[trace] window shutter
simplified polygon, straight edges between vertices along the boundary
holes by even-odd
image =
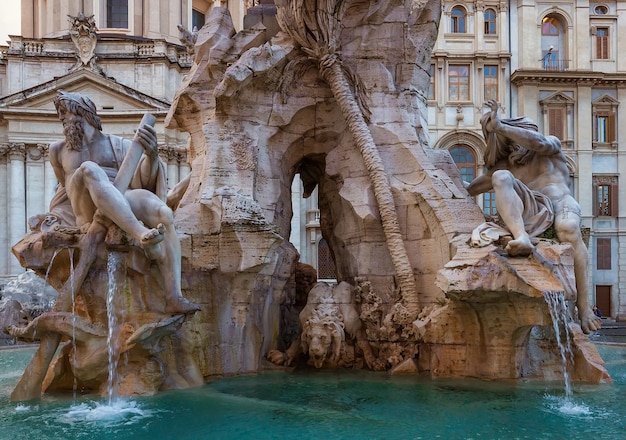
[[[615,217],[619,216],[618,215],[618,185],[613,183],[610,187],[609,191],[610,191],[609,197],[610,201],[610,216]]]
[[[564,140],[564,122],[563,118],[564,112],[562,108],[548,108],[549,130],[549,134],[555,136],[561,140]]]
[[[598,217],[600,213],[598,195],[598,186],[595,182],[592,187],[592,199],[593,213],[593,217]]]
[[[615,122],[616,120],[615,113],[610,113],[607,118],[607,142],[615,142],[616,140],[616,126]]]

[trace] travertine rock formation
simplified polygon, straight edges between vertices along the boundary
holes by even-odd
[[[299,172],[307,195],[318,185],[322,232],[334,255],[338,279],[356,286],[356,299],[369,341],[379,362],[398,372],[428,370],[434,376],[518,377],[524,368],[516,366],[518,341],[474,339],[459,325],[447,333],[430,322],[462,322],[474,315],[464,299],[455,298],[454,291],[436,284],[438,273],[466,243],[473,228],[484,221],[482,212],[465,191],[447,152],[429,150],[424,118],[430,51],[437,33],[440,8],[439,1],[348,3],[333,16],[311,14],[304,25],[293,2],[277,2],[279,22],[285,31],[271,37],[262,26],[236,33],[226,9],[215,8],[197,38],[195,63],[170,112],[170,124],[191,133],[192,178],[175,217],[183,242],[184,295],[204,308],[185,329],[204,376],[259,371],[262,359],[272,349],[286,349],[286,340],[280,336],[280,305],[293,296],[296,252],[288,241],[291,215],[290,189],[292,180]],[[517,319],[515,307],[528,289],[519,272],[504,270],[502,283],[515,287],[502,296],[490,286],[480,289],[485,298],[501,297],[485,306],[485,315],[501,321]],[[469,350],[494,344],[493,357],[502,349],[502,362],[488,371],[479,369],[484,359],[468,355]],[[536,297],[527,317],[529,327],[546,325],[547,306]],[[437,350],[445,352],[437,365],[434,360]],[[479,273],[481,250],[480,257],[472,257]],[[465,343],[467,350],[454,349]]]
[[[424,91],[428,88],[429,51],[436,37],[440,7],[439,2],[373,4],[350,2],[338,34],[342,65],[357,73],[366,96],[361,101],[369,106],[369,130],[383,165],[413,279],[404,284],[398,279],[373,186],[366,165],[330,86],[316,64],[306,64],[307,55],[289,34],[281,33],[268,40],[263,27],[235,33],[227,11],[216,7],[198,36],[195,64],[171,111],[172,124],[191,133],[192,179],[175,217],[183,245],[183,267],[187,280],[185,295],[204,307],[192,324],[205,375],[257,370],[259,359],[277,345],[278,304],[292,286],[289,281],[297,255],[288,241],[291,215],[290,186],[297,172],[304,178],[305,190],[319,186],[322,231],[336,258],[338,279],[354,283],[355,277],[366,276],[380,297],[385,316],[399,306],[407,308],[403,326],[408,327],[417,314],[412,294],[418,295],[420,308],[444,297],[434,283],[437,271],[452,257],[451,240],[460,233],[467,233],[483,219],[480,210],[437,164],[442,156],[427,153]]]

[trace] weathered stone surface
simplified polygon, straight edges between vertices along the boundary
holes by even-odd
[[[503,249],[493,245],[483,248],[472,248],[467,245],[459,246],[456,255],[438,274],[437,283],[449,299],[447,303],[427,313],[414,323],[422,341],[420,345],[420,369],[429,371],[433,377],[473,377],[510,379],[523,377],[553,380],[562,377],[562,361],[556,349],[557,344],[549,309],[544,296],[544,292],[561,292],[574,308],[575,292],[570,284],[573,279],[573,253],[570,245],[541,241],[529,257],[510,258]],[[602,382],[611,380],[595,348],[577,324],[570,324],[573,334],[574,364],[570,373],[576,380]]]

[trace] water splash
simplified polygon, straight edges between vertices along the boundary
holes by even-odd
[[[119,327],[117,320],[119,312],[121,311],[117,310],[115,298],[117,293],[124,288],[124,270],[122,262],[122,257],[120,253],[111,251],[108,256],[107,266],[108,274],[108,283],[107,306],[108,328],[107,344],[108,356],[108,377],[107,390],[109,407],[117,397],[117,368],[120,356],[118,343]]]
[[[153,411],[142,408],[137,402],[131,400],[119,399],[113,403],[105,404],[98,402],[85,402],[71,406],[67,412],[60,417],[62,421],[74,425],[95,424],[98,428],[106,427],[111,428],[122,425],[126,425],[143,421],[147,418],[152,416]]]
[[[553,324],[556,339],[559,349],[562,365],[566,397],[571,399],[572,393],[571,383],[568,371],[568,365],[573,363],[574,356],[573,355],[569,325],[570,317],[563,292],[559,291],[545,291],[543,294],[549,309]]]

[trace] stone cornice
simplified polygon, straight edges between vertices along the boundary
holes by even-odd
[[[524,70],[520,69],[515,71],[511,76],[511,83],[518,86],[521,85],[543,83],[541,84],[552,83],[565,83],[575,85],[587,85],[591,86],[608,85],[626,86],[626,74],[619,74],[577,70],[561,71],[531,70]]]

